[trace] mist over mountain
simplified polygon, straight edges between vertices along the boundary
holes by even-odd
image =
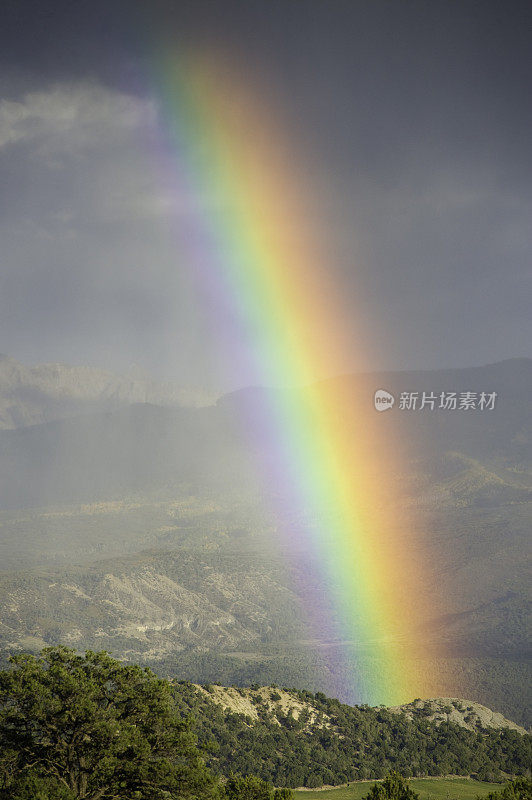
[[[87,366],[72,366],[60,363],[54,363],[25,366],[16,360],[0,354],[0,429],[10,429],[30,425],[35,425],[81,414],[116,410],[135,403],[150,403],[172,406],[194,406],[206,404],[212,400],[204,392],[187,390],[167,383],[157,382],[137,367],[133,367],[124,374],[116,374],[109,371]]]
[[[272,506],[284,489],[262,471],[271,451],[271,412],[276,390],[249,388],[224,396],[214,404],[198,408],[135,402],[137,389],[118,395],[125,407],[74,416],[0,432],[0,607],[0,644],[4,651],[61,642],[79,647],[105,647],[121,657],[144,661],[181,678],[232,683],[273,682],[328,691],[350,702],[357,699],[346,694],[340,642],[327,641],[327,630],[307,630],[304,611],[309,596],[302,589],[310,578],[304,553],[289,569]],[[428,661],[445,663],[446,684],[433,687],[437,694],[470,696],[523,722],[528,720],[522,688],[527,682],[529,600],[526,558],[532,514],[532,479],[530,471],[532,360],[517,359],[472,369],[351,375],[334,378],[334,395],[344,395],[360,414],[370,414],[383,433],[376,444],[375,464],[384,463],[399,441],[404,455],[399,473],[392,475],[399,521],[406,510],[416,508],[415,523],[432,556],[432,584],[453,603],[427,614],[418,633]],[[482,392],[497,394],[493,410],[400,409],[401,393]],[[391,392],[397,398],[393,409],[379,413],[372,407],[377,388]],[[62,409],[55,386],[46,390],[54,414]],[[282,522],[291,532],[306,524],[303,518],[290,517]],[[70,386],[70,396],[89,396],[87,386]],[[371,664],[371,646],[363,651]],[[304,388],[293,395],[304,401]]]
[[[101,397],[95,404],[116,406],[114,410],[100,411],[0,433],[0,507],[10,508],[111,499],[118,493],[151,489],[184,480],[202,485],[250,481],[250,460],[269,448],[270,429],[269,412],[275,390],[245,389],[223,397],[216,404],[200,408],[175,408],[168,400],[177,396],[166,393],[158,403],[136,401],[142,389],[148,394],[149,384],[120,382],[104,384],[101,372],[86,371],[87,382],[77,387],[76,376],[85,372],[67,367],[63,382],[51,377],[51,367],[42,368],[49,382],[50,413],[66,415],[66,407],[52,399],[69,392],[71,398]],[[386,386],[398,400],[392,409],[379,415],[378,423],[384,432],[382,452],[376,456],[387,459],[386,447],[398,437],[410,458],[424,457],[442,474],[451,475],[463,461],[443,454],[456,451],[465,456],[495,461],[499,468],[511,468],[511,489],[502,477],[485,472],[476,491],[483,493],[489,484],[492,497],[501,492],[505,497],[527,495],[532,427],[528,399],[532,392],[532,360],[515,359],[484,367],[443,371],[380,373],[334,378],[335,393],[347,395],[351,405],[365,415],[373,406],[374,390]],[[402,392],[439,396],[441,392],[454,392],[497,393],[494,410],[400,410],[399,399]],[[68,409],[84,407],[87,412],[87,402],[69,399]],[[106,394],[114,385],[116,394]]]

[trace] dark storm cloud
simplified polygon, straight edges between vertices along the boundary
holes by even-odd
[[[195,316],[184,265],[177,261],[169,216],[188,212],[169,200],[171,191],[150,155],[157,114],[155,61],[164,44],[220,47],[229,52],[275,96],[316,191],[315,202],[327,231],[332,270],[337,269],[369,338],[380,341],[378,367],[430,367],[478,363],[525,353],[530,336],[527,299],[532,201],[529,145],[532,127],[530,102],[532,6],[524,2],[325,2],[309,0],[243,2],[70,3],[7,3],[0,35],[2,107],[0,113],[0,175],[3,187],[1,331],[4,351],[33,360],[63,359],[121,365],[134,360],[149,368],[170,372],[184,383],[202,382],[209,356],[209,332]]]

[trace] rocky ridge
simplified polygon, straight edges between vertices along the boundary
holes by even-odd
[[[330,717],[322,712],[310,702],[302,700],[296,692],[274,686],[245,688],[239,687],[227,687],[216,684],[203,686],[195,685],[196,690],[226,711],[244,715],[254,722],[259,722],[258,707],[264,710],[281,724],[279,719],[290,715],[297,721],[303,713],[307,727],[316,727],[333,728]],[[388,711],[397,714],[402,714],[411,720],[422,718],[439,725],[445,722],[454,723],[469,730],[507,729],[526,734],[526,729],[510,720],[506,719],[502,714],[476,702],[459,698],[433,698],[431,699],[417,699],[404,705],[388,707]]]
[[[509,729],[525,734],[527,730],[504,717],[501,713],[493,711],[484,705],[471,701],[458,698],[443,698],[416,699],[410,703],[390,708],[391,712],[404,714],[410,719],[422,717],[438,725],[444,722],[452,722],[470,730],[493,728],[494,729]]]

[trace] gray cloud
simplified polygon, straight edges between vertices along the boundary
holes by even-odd
[[[124,134],[154,120],[155,114],[153,104],[122,92],[114,91],[97,83],[77,82],[58,84],[45,90],[28,92],[19,100],[3,99],[0,103],[0,148],[21,141],[38,141],[41,149],[56,154],[66,152],[71,153],[106,142],[121,141]]]
[[[530,324],[528,305],[531,200],[529,111],[524,6],[516,2],[514,17],[490,1],[479,16],[473,3],[327,3],[309,1],[302,16],[299,4],[224,2],[224,13],[205,14],[205,3],[156,4],[154,41],[173,35],[175,48],[213,42],[231,54],[276,101],[282,126],[310,186],[309,205],[323,232],[328,269],[340,283],[348,314],[355,314],[375,354],[375,368],[408,368],[474,364],[526,353]],[[39,27],[39,9],[28,10],[25,27],[17,23],[18,47],[0,33],[4,66],[0,106],[1,261],[0,284],[0,349],[28,361],[68,360],[121,368],[134,362],[186,385],[232,386],[250,379],[214,346],[225,326],[234,332],[238,327],[213,287],[204,282],[183,245],[197,211],[209,218],[211,199],[183,188],[164,137],[157,80],[148,80],[151,56],[120,26],[121,14],[99,4],[75,27],[67,5],[50,28]],[[254,345],[242,339],[242,352]]]
[[[169,190],[146,141],[153,133],[156,119],[154,100],[128,95],[96,83],[72,82],[34,91],[0,104],[0,171],[6,191],[0,231],[3,240],[0,309],[0,326],[5,350],[20,352],[29,359],[40,359],[47,350],[54,359],[101,361],[116,368],[140,360],[159,371],[164,364],[171,337],[183,347],[188,289],[179,268],[175,243],[167,220],[186,212],[186,203]]]

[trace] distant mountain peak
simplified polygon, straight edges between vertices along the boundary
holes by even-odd
[[[190,390],[175,385],[154,380],[142,369],[135,365],[123,375],[88,365],[75,366],[59,362],[53,362],[27,366],[5,355],[0,357],[0,429],[11,429],[54,421],[87,413],[115,411],[136,403],[150,403],[154,405],[173,407],[199,407],[211,404],[214,399],[203,391]]]

